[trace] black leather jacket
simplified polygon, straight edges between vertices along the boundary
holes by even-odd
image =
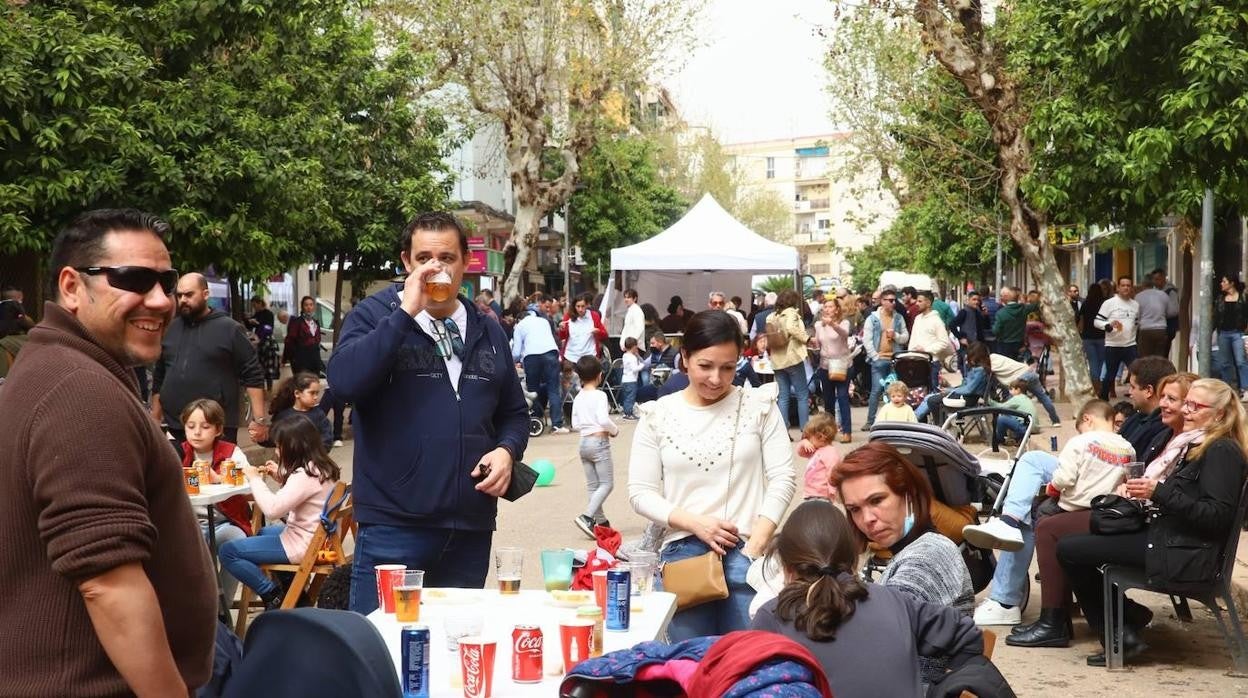
[[[1167,479],[1156,487],[1152,498],[1158,509],[1148,526],[1148,547],[1145,560],[1145,570],[1149,583],[1170,586],[1211,582],[1218,569],[1220,552],[1232,528],[1238,524],[1234,520],[1248,465],[1243,449],[1232,438],[1224,437],[1210,444],[1201,458],[1191,462],[1185,457]]]

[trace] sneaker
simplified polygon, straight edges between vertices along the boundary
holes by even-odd
[[[966,541],[979,548],[997,549],[1009,551],[1017,551],[1023,548],[1023,542],[1020,530],[1006,523],[999,518],[993,517],[987,523],[968,525],[963,528],[963,535]]]
[[[1052,427],[1054,429],[1061,429],[1062,425],[1060,421],[1056,422],[1053,422]]]
[[[989,597],[979,604],[974,611],[973,619],[975,624],[979,626],[1009,626],[1018,625],[1021,621],[1021,611],[1019,607],[1007,608]]]
[[[1248,389],[1246,389],[1241,392],[1241,402],[1248,402]]]
[[[568,427],[560,426],[552,429],[552,434],[567,434],[572,432]]]
[[[344,443],[341,439],[335,439],[332,444],[332,448],[336,448],[341,447],[345,444]]]
[[[596,540],[593,530],[594,524],[593,519],[586,515],[582,514],[576,516],[574,519],[574,524],[591,540]]]

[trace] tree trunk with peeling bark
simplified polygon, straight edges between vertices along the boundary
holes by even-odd
[[[1001,179],[1000,196],[1011,212],[1009,232],[1029,266],[1041,296],[1042,313],[1051,327],[1062,365],[1066,392],[1077,409],[1093,397],[1088,365],[1071,306],[1064,295],[1065,285],[1048,239],[1046,215],[1030,207],[1021,186],[1023,178],[1031,169],[1031,145],[1024,131],[1027,115],[1019,103],[1017,88],[1006,76],[994,46],[984,35],[980,0],[944,4],[951,9],[947,15],[937,0],[915,0],[913,15],[921,27],[928,51],[964,88],[991,126],[993,141],[997,147]]]
[[[506,273],[503,285],[502,302],[507,305],[522,295],[521,284],[532,249],[536,241],[540,226],[540,221],[544,214],[536,206],[518,204],[515,216],[512,238],[508,245],[515,241],[515,255],[511,267]]]

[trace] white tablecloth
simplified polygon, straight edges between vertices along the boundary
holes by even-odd
[[[187,495],[193,507],[214,505],[236,495],[251,493],[250,484],[245,483],[241,485],[216,484],[200,485],[200,494],[194,495]]]
[[[431,696],[462,697],[458,652],[448,651],[442,622],[444,618],[466,614],[479,614],[484,620],[483,635],[497,642],[494,672],[494,695],[500,698],[516,696],[556,696],[563,677],[546,674],[542,682],[534,684],[514,683],[511,679],[512,646],[511,635],[516,624],[538,625],[542,629],[544,661],[549,668],[562,662],[558,623],[575,617],[575,609],[548,604],[548,593],[538,590],[522,590],[518,595],[504,596],[493,590],[446,590],[453,595],[469,594],[471,603],[439,603],[426,601],[422,604],[419,623],[428,626],[431,632],[430,668]],[[640,642],[660,639],[675,611],[675,596],[669,593],[654,592],[634,598],[630,629],[626,632],[604,631],[604,650],[608,652],[628,648]],[[385,614],[380,609],[367,616],[386,641],[396,668],[401,667],[401,626],[392,614]]]

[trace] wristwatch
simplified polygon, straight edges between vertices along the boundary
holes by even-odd
[[[262,417],[258,418],[252,418],[251,423],[257,424],[264,427],[270,426],[270,419],[267,417]]]

